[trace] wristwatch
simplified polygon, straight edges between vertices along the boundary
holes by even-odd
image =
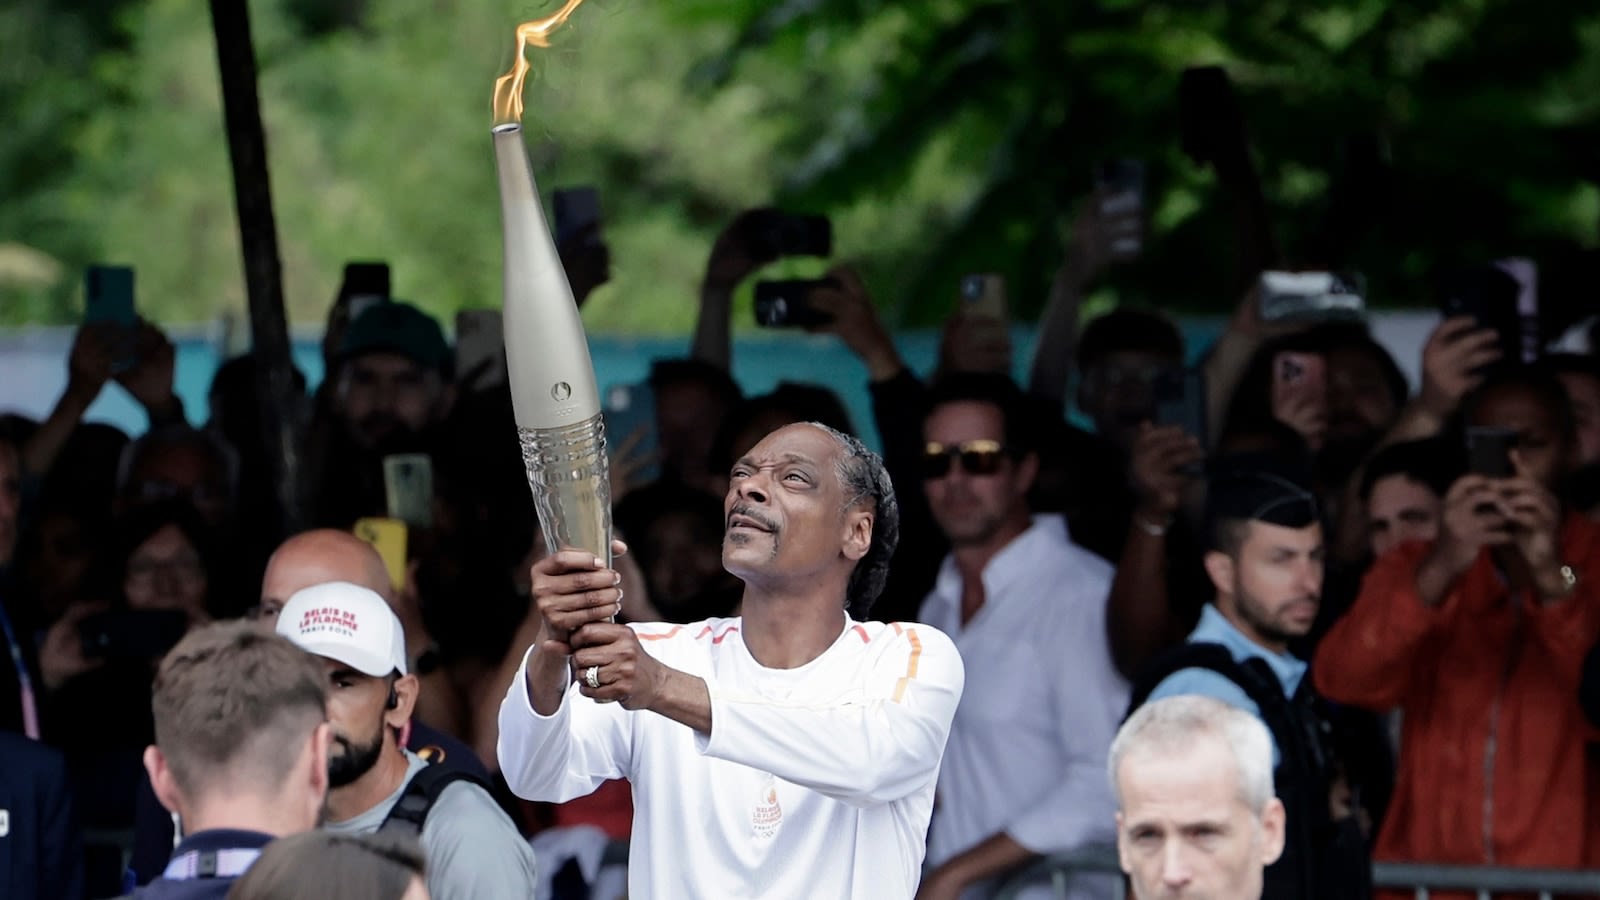
[[[1558,572],[1563,584],[1561,596],[1565,596],[1569,595],[1576,589],[1579,580],[1578,575],[1574,567],[1568,564],[1564,564],[1559,567]]]

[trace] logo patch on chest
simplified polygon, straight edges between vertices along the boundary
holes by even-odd
[[[783,812],[777,795],[775,778],[769,774],[765,778],[752,813],[753,834],[759,838],[771,838],[782,824]]]

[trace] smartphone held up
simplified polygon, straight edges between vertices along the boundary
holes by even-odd
[[[87,268],[85,275],[85,304],[83,321],[84,325],[97,325],[106,329],[111,337],[113,357],[113,372],[121,373],[132,369],[137,363],[138,316],[136,311],[134,295],[134,271],[131,266],[93,265]]]

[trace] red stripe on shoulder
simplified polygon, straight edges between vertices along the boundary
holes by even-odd
[[[644,633],[637,633],[639,640],[660,640],[670,638],[681,632],[683,627],[680,625],[676,625],[668,631],[656,634]]]

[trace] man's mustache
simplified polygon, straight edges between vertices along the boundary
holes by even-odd
[[[775,533],[778,529],[778,525],[750,506],[744,505],[736,505],[729,513],[725,522],[725,529],[732,527],[732,522],[736,517],[750,520],[766,531]]]

